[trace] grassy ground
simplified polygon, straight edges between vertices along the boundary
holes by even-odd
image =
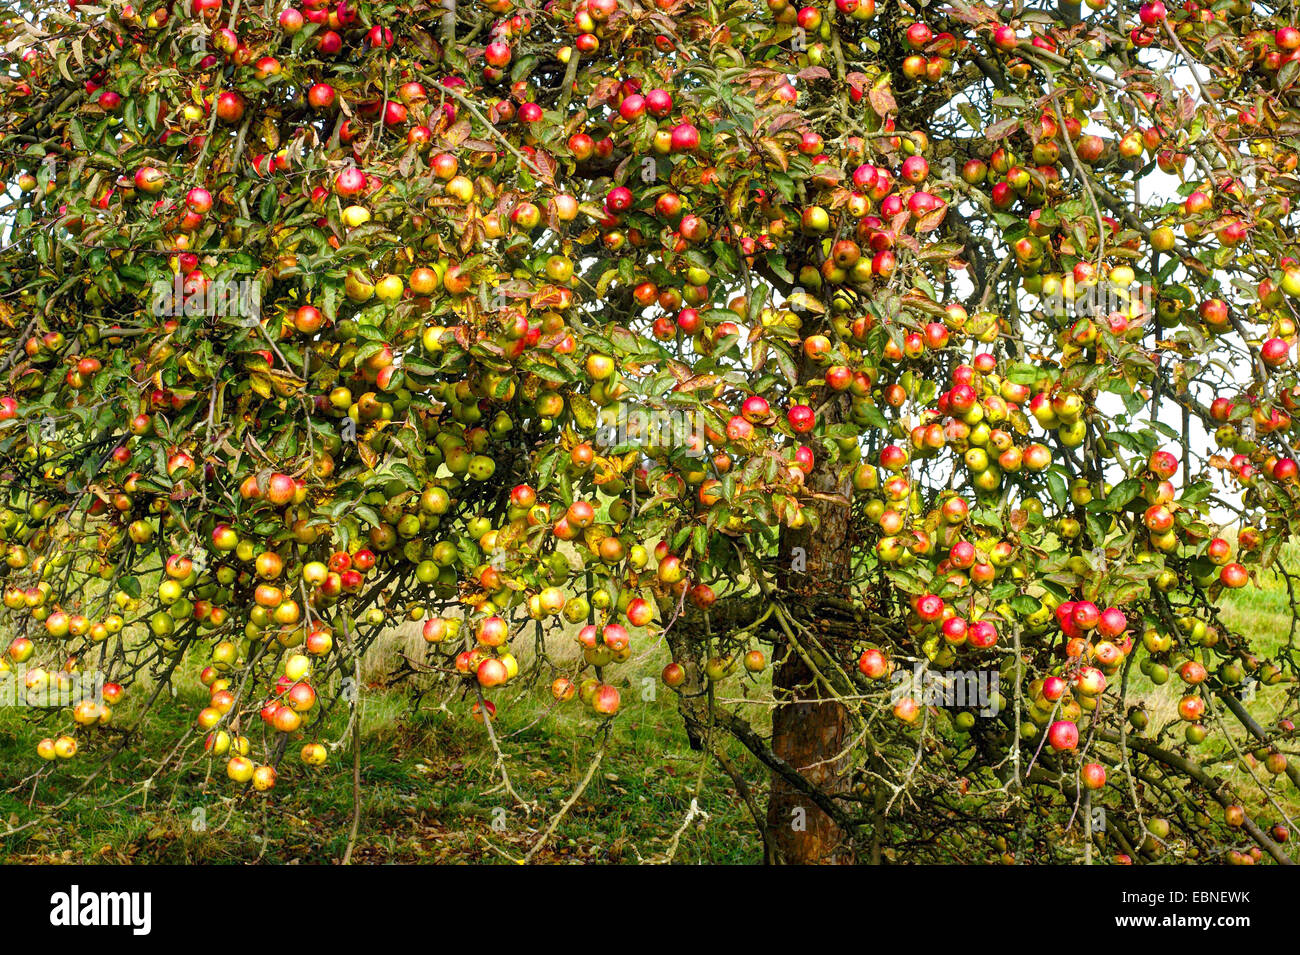
[[[354,808],[352,751],[342,746],[319,771],[300,765],[294,747],[284,761],[280,782],[272,794],[236,794],[220,766],[162,773],[147,790],[138,783],[176,743],[176,728],[191,724],[204,695],[193,674],[184,675],[176,699],[165,694],[141,723],[139,740],[84,789],[77,790],[87,766],[99,766],[111,748],[110,736],[84,747],[75,766],[56,762],[39,779],[25,778],[42,766],[33,754],[36,740],[49,733],[20,708],[0,708],[0,829],[24,827],[0,841],[0,861],[219,862],[333,863],[340,860],[348,846]],[[508,862],[526,854],[587,773],[598,748],[597,724],[576,702],[556,710],[543,686],[499,695],[496,729],[514,790],[535,807],[526,811],[505,789],[484,727],[468,715],[470,700],[427,697],[417,709],[405,693],[372,687],[363,692],[360,829],[352,853],[357,862]],[[755,863],[762,857],[749,810],[715,759],[704,766],[687,744],[674,699],[656,680],[668,654],[657,646],[619,669],[624,705],[592,781],[561,822],[537,861],[632,863],[663,858],[670,850],[676,862]],[[1287,641],[1292,618],[1283,581],[1271,577],[1226,597],[1223,622],[1254,636],[1258,650],[1271,652]],[[1179,694],[1178,679],[1158,688],[1138,675],[1130,691],[1145,703],[1157,725],[1173,714]],[[749,794],[759,807],[766,805],[765,774],[732,740],[723,748],[755,789]],[[373,683],[400,649],[417,649],[420,639],[394,634],[364,676]],[[1203,763],[1232,757],[1230,744],[1218,732],[1194,752]],[[1264,723],[1283,704],[1283,689],[1271,688],[1251,708]],[[316,738],[334,741],[347,737],[342,713],[332,716]],[[1300,798],[1284,785],[1274,793],[1293,818],[1300,819]],[[1248,789],[1254,784],[1245,769],[1232,769],[1231,779]],[[136,722],[129,704],[118,713],[123,726]],[[724,695],[738,697],[741,684],[734,676]],[[691,798],[699,791],[698,812],[691,817]],[[44,811],[67,801],[53,818]],[[1300,549],[1288,556],[1300,567]],[[1246,737],[1233,728],[1239,747]]]
[[[235,795],[221,768],[164,774],[146,790],[137,785],[142,773],[138,756],[125,752],[85,791],[75,792],[81,776],[68,764],[53,764],[51,773],[4,793],[37,767],[32,747],[48,731],[28,721],[20,708],[0,709],[0,828],[39,822],[0,842],[0,861],[210,862],[336,863],[347,848],[353,813],[352,753],[343,747],[318,771],[301,766],[292,749],[273,793]],[[356,862],[506,862],[526,853],[585,776],[597,751],[596,722],[576,702],[556,711],[544,686],[498,698],[496,729],[514,790],[537,807],[528,812],[502,788],[500,772],[482,726],[467,715],[470,701],[427,699],[418,710],[402,692],[368,689],[363,695],[361,786],[363,813],[353,855]],[[645,657],[622,690],[625,705],[590,784],[559,826],[536,861],[636,862],[664,857],[690,810],[701,767],[701,754],[689,750],[673,698],[653,677],[668,659],[661,651]],[[674,857],[677,862],[737,863],[762,861],[752,821],[715,760],[706,766],[696,815],[681,835]],[[146,717],[134,751],[158,757],[174,748],[176,727],[190,724],[203,695],[185,690],[177,700],[164,696]],[[348,732],[341,714],[329,720],[319,738],[337,740]],[[109,745],[79,752],[80,769],[100,764]],[[41,809],[70,799],[54,821],[41,821]],[[657,698],[641,699],[647,687]]]

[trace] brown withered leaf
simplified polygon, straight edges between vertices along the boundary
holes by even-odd
[[[759,144],[772,160],[780,167],[783,172],[788,171],[788,157],[785,151],[775,140],[765,137],[758,139]]]
[[[467,119],[459,119],[450,127],[442,137],[449,145],[456,146],[465,142],[470,136],[472,132],[472,125]]]
[[[688,393],[715,385],[722,379],[717,375],[709,373],[693,376],[685,381],[679,382],[673,389],[674,392]]]
[[[533,309],[544,310],[558,307],[565,300],[567,289],[552,285],[548,285],[540,288],[532,297],[529,303]]]
[[[379,457],[377,453],[369,444],[367,440],[360,440],[356,445],[358,454],[367,468],[373,470],[378,462]]]
[[[945,204],[924,216],[915,224],[914,231],[917,234],[922,234],[930,232],[938,228],[945,217],[948,210],[947,204]]]
[[[618,89],[620,85],[619,81],[611,77],[602,77],[596,84],[587,100],[587,107],[591,108],[610,99]]]
[[[897,112],[897,103],[890,88],[889,75],[884,75],[873,84],[868,94],[868,100],[874,112],[883,119]]]
[[[667,363],[667,367],[670,372],[677,380],[680,383],[687,380],[691,377],[691,371],[690,367],[680,362],[670,359]]]
[[[781,130],[793,125],[798,125],[803,123],[803,117],[797,113],[785,111],[776,116],[769,122],[765,125],[765,130],[768,135],[773,135]]]
[[[538,176],[546,183],[553,184],[558,165],[555,159],[548,153],[544,151],[538,151],[533,158],[533,167]]]

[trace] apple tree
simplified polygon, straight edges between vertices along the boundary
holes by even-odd
[[[1287,563],[1300,497],[1294,448],[1300,33],[1288,11],[1243,0],[1166,4],[844,0],[801,8],[784,0],[480,0],[25,2],[0,24],[0,166],[8,191],[0,265],[0,460],[4,562],[1,676],[51,729],[32,760],[93,762],[128,743],[113,708],[140,714],[191,663],[211,698],[177,734],[177,760],[209,761],[231,787],[291,784],[331,757],[322,717],[357,705],[361,656],[394,624],[418,622],[428,652],[404,663],[481,721],[481,745],[502,751],[492,724],[507,685],[532,682],[562,716],[603,727],[620,716],[634,653],[664,640],[674,659],[662,674],[700,759],[719,759],[745,793],[769,859],[795,862],[996,860],[1288,862],[1296,693],[1294,561]],[[1236,590],[1280,592],[1283,617],[1242,615]],[[92,697],[70,692],[92,671],[107,681]],[[753,758],[739,767],[722,752],[730,739]]]

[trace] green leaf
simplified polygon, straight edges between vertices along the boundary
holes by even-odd
[[[774,252],[769,252],[765,257],[769,267],[775,275],[787,282],[794,283],[794,277],[787,267],[785,256]]]
[[[1008,369],[1006,378],[1016,384],[1034,384],[1043,373],[1038,366],[1026,363],[1012,362]]]
[[[1049,494],[1053,502],[1058,509],[1063,509],[1068,501],[1066,481],[1057,468],[1053,468],[1045,473]]]
[[[569,381],[569,377],[560,369],[538,362],[529,367],[530,372],[545,381],[552,383],[565,383]]]
[[[1015,591],[1015,583],[1011,581],[1005,581],[998,584],[991,589],[989,593],[989,597],[990,601],[1001,601],[1006,599],[1012,595]]]
[[[1026,615],[1034,613],[1041,609],[1041,604],[1038,598],[1023,594],[1015,596],[1010,602],[1010,605],[1015,612],[1019,614]]]
[[[868,425],[880,429],[888,428],[889,425],[887,420],[875,404],[864,402],[857,406],[857,413]]]
[[[263,222],[271,222],[277,207],[278,201],[278,193],[276,189],[272,187],[268,187],[264,189],[259,201],[258,208],[259,216]]]
[[[1117,511],[1125,506],[1138,495],[1141,488],[1141,482],[1133,478],[1129,478],[1116,485],[1107,496],[1105,500],[1105,508],[1109,511]]]
[[[549,486],[560,458],[559,447],[551,449],[543,458],[537,471],[536,481],[537,490],[542,490]]]
[[[402,480],[405,485],[411,489],[415,489],[420,486],[420,482],[412,469],[406,465],[401,463],[395,463],[389,468],[394,476]]]

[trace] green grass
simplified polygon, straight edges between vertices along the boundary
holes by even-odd
[[[34,755],[35,742],[51,731],[31,721],[28,710],[0,708],[0,828],[29,827],[0,840],[0,862],[45,861],[212,863],[335,863],[344,855],[353,816],[352,752],[342,747],[321,770],[301,766],[293,744],[283,762],[279,782],[270,794],[241,793],[224,777],[223,761],[163,772],[147,791],[138,784],[176,744],[177,727],[190,726],[204,695],[194,679],[182,679],[179,699],[164,693],[143,721],[140,738],[81,793],[76,791],[86,772],[103,762],[113,738],[101,732],[83,735],[83,748],[72,763],[42,764]],[[467,714],[473,699],[427,697],[418,710],[401,691],[367,690],[363,695],[361,786],[363,813],[353,856],[356,862],[506,862],[526,854],[586,773],[596,751],[598,722],[576,701],[555,709],[544,686],[498,691],[496,728],[513,788],[535,808],[528,812],[500,787],[501,775],[483,727]],[[673,695],[654,680],[655,700],[641,700],[642,680],[657,674],[667,657],[656,651],[622,680],[623,710],[614,724],[600,769],[535,860],[551,862],[637,862],[661,857],[690,810],[702,755],[689,749]],[[710,760],[700,789],[699,814],[680,839],[675,862],[737,863],[761,861],[761,849],[747,810],[716,761]],[[335,740],[346,735],[345,715],[337,713],[312,738]],[[117,715],[125,726],[137,718],[129,705]],[[14,789],[15,783],[45,766],[45,774]],[[735,743],[727,741],[733,759],[742,758]],[[260,727],[249,734],[258,748]]]
[[[1293,619],[1288,593],[1284,581],[1278,573],[1269,572],[1260,586],[1253,585],[1226,593],[1222,606],[1224,623],[1234,630],[1250,635],[1258,644],[1258,649],[1263,652],[1272,653],[1287,643]]]

